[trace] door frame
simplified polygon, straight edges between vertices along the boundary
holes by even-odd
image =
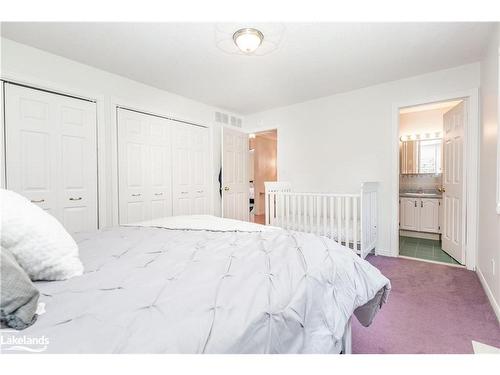
[[[392,127],[391,132],[392,140],[391,163],[392,172],[391,177],[391,200],[390,255],[395,257],[399,256],[399,161],[399,112],[401,108],[446,101],[461,99],[466,101],[467,120],[464,133],[464,195],[463,211],[466,215],[466,219],[462,223],[462,238],[465,249],[465,267],[470,270],[475,270],[477,261],[478,205],[479,149],[479,88],[410,100],[405,102],[393,103],[392,110]]]
[[[214,152],[214,146],[213,142],[214,138],[214,128],[211,123],[203,124],[198,123],[194,120],[186,119],[173,113],[166,111],[165,108],[155,107],[138,103],[137,102],[113,96],[110,101],[110,120],[111,128],[110,132],[111,166],[111,190],[113,191],[112,198],[112,217],[111,219],[113,227],[119,225],[119,198],[118,169],[118,128],[117,109],[120,108],[143,113],[143,114],[165,118],[175,121],[180,121],[195,126],[206,127],[209,131],[209,158],[211,162],[211,168],[213,168]],[[213,214],[215,205],[213,197],[214,195],[215,173],[211,173],[209,184],[209,209]]]
[[[276,169],[277,181],[279,181],[280,177],[279,173],[280,167],[279,169],[280,151],[280,142],[279,140],[280,128],[279,124],[274,126],[267,126],[241,130],[248,133],[248,135],[275,130],[276,130],[276,139],[277,137],[276,146]]]
[[[106,165],[105,107],[105,96],[98,93],[74,88],[74,87],[52,82],[35,77],[17,73],[2,70],[0,77],[1,92],[0,97],[1,118],[0,123],[0,140],[2,143],[0,154],[0,187],[4,188],[6,185],[6,157],[4,147],[5,122],[4,107],[4,92],[5,82],[11,82],[11,83],[25,86],[29,88],[42,90],[65,96],[69,96],[79,99],[89,100],[96,103],[96,142],[97,164],[97,223],[99,229],[109,226],[107,210],[108,205],[106,192],[107,188],[106,183],[107,176]]]
[[[275,130],[276,132],[276,181],[280,181],[279,167],[280,153],[280,142],[279,140],[280,128],[279,124],[274,126],[268,126],[256,128],[248,129],[247,131],[249,135],[254,134],[272,131]]]

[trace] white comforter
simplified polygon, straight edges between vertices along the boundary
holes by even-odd
[[[198,220],[172,219],[178,221],[176,229],[173,221],[156,222],[154,229],[145,223],[132,227],[116,228],[82,236],[77,240],[86,274],[66,281],[37,283],[47,312],[32,326],[19,333],[33,337],[45,336],[50,342],[44,350],[54,353],[309,353],[338,353],[341,348],[341,340],[349,319],[357,308],[364,305],[363,324],[369,324],[374,314],[386,299],[390,286],[389,281],[374,267],[334,241],[308,234],[253,226],[255,231],[220,231],[221,227],[208,225],[209,230],[185,228]],[[220,219],[206,218],[198,219],[216,222]],[[237,229],[250,228],[246,222]],[[1,336],[18,334],[9,332]],[[223,226],[231,224],[225,220]]]

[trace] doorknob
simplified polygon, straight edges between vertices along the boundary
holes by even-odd
[[[227,185],[224,189],[225,191],[229,191],[230,189]]]
[[[72,201],[77,201],[82,200],[82,197],[74,198],[75,197],[70,197],[69,200]]]

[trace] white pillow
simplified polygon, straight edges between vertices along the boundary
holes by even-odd
[[[12,253],[20,265],[33,280],[64,280],[83,274],[83,266],[79,258],[77,244],[56,218],[17,193],[0,188],[1,224],[0,231],[1,245]]]

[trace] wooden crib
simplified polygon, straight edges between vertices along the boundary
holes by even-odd
[[[377,239],[377,198],[378,182],[363,182],[360,191],[352,194],[294,192],[290,182],[265,182],[265,215],[266,225],[276,226],[286,229],[312,233],[328,237],[345,246],[354,250],[363,258],[376,247]]]

